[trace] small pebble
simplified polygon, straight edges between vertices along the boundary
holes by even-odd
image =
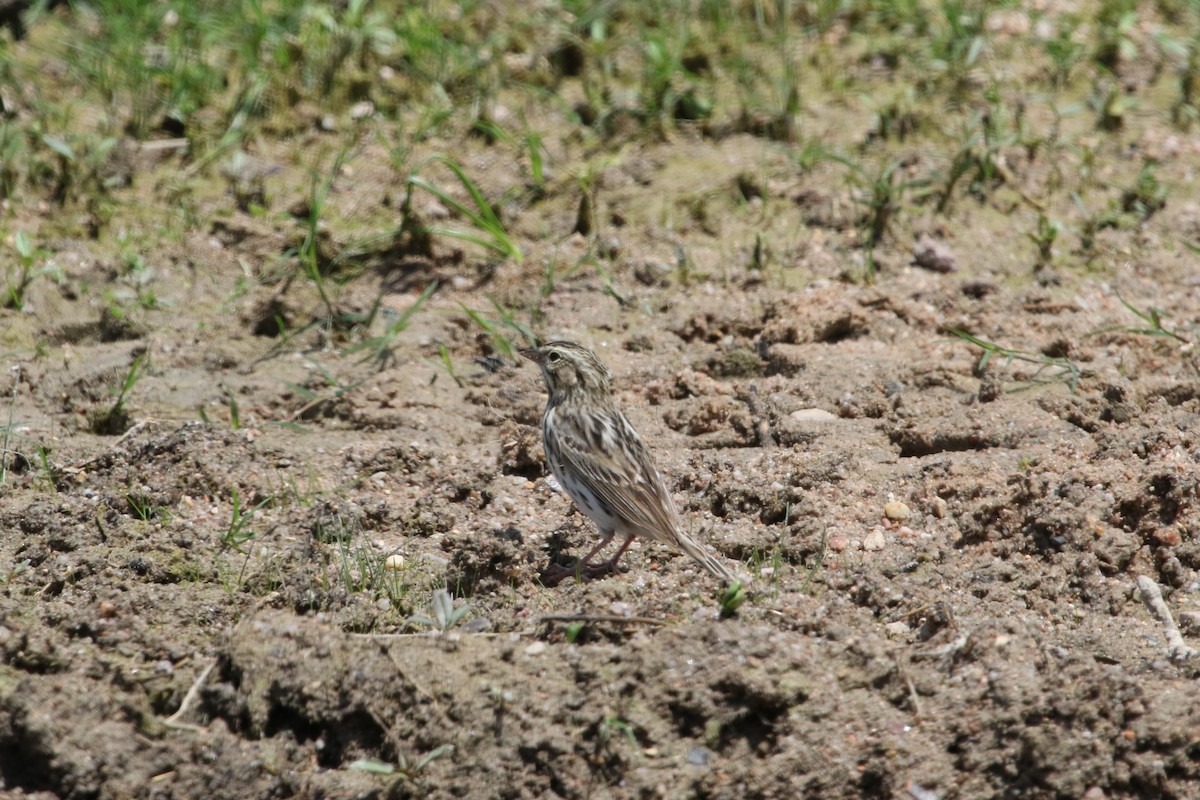
[[[929,236],[924,236],[918,241],[913,254],[913,262],[919,266],[932,271],[943,273],[955,272],[959,267],[955,255],[947,245]]]
[[[892,501],[885,505],[883,511],[886,518],[893,521],[906,521],[911,515],[911,510],[906,504],[900,501]]]
[[[527,646],[524,651],[527,656],[537,656],[543,653],[547,650],[548,646],[544,641],[536,641]]]
[[[1166,528],[1155,531],[1152,535],[1153,539],[1160,545],[1168,547],[1174,547],[1179,545],[1183,542],[1180,533],[1174,528]]]
[[[862,542],[862,548],[867,551],[871,551],[875,552],[882,551],[886,545],[886,541],[883,531],[879,529],[874,529],[867,533]]]
[[[908,624],[902,621],[897,621],[888,623],[884,626],[889,637],[893,638],[906,637],[910,631]]]
[[[687,753],[687,759],[689,764],[696,766],[707,766],[710,758],[710,751],[706,748],[697,746],[689,749]]]
[[[615,616],[628,617],[632,615],[632,610],[628,603],[620,601],[615,601],[610,606],[610,613]]]
[[[837,416],[823,409],[817,408],[808,408],[806,409],[801,409],[791,412],[790,416],[793,420],[805,422],[825,422],[837,420]]]
[[[1194,611],[1186,611],[1178,614],[1178,623],[1181,631],[1190,636],[1200,636],[1200,612]]]
[[[405,560],[403,556],[399,554],[392,554],[387,557],[384,563],[384,568],[388,570],[399,571],[404,568]]]

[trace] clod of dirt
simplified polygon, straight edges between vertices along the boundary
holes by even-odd
[[[505,590],[530,577],[531,564],[539,556],[526,542],[520,530],[514,527],[485,531],[471,531],[447,536],[443,547],[450,552],[450,561],[446,571],[446,585],[464,596],[491,595]]]
[[[952,250],[944,243],[924,235],[915,246],[913,254],[913,262],[918,266],[935,272],[944,273],[954,272],[958,270],[958,261]]]
[[[291,329],[295,318],[296,310],[280,296],[276,295],[262,300],[257,303],[245,313],[244,317],[254,335],[273,338],[279,336],[283,331]]]
[[[707,359],[706,368],[709,373],[718,378],[748,378],[761,376],[764,372],[763,360],[754,351],[747,348],[734,348]]]
[[[147,330],[145,326],[134,321],[125,313],[113,307],[107,307],[101,314],[99,325],[100,341],[107,342],[134,340],[142,338],[146,335]]]
[[[539,427],[511,423],[503,426],[500,431],[501,439],[499,465],[503,474],[513,474],[532,479],[545,474],[546,466]]]

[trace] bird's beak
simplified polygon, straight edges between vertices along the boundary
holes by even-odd
[[[520,355],[529,360],[535,362],[533,363],[541,364],[543,360],[543,355],[540,350],[533,348],[523,349],[519,351]]]

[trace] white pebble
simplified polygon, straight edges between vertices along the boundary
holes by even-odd
[[[801,409],[791,412],[790,417],[794,420],[804,422],[827,422],[836,420],[837,416],[823,409],[817,408],[808,408],[806,409]]]
[[[882,529],[872,529],[864,538],[862,545],[863,549],[867,551],[880,551],[884,549],[886,542]]]

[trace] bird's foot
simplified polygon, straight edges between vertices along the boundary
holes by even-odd
[[[569,578],[576,578],[582,580],[592,580],[616,573],[616,566],[610,561],[606,561],[599,564],[585,564],[578,562],[571,565],[566,565],[551,563],[543,572],[540,577],[541,583],[547,587],[553,587]]]
[[[589,579],[593,579],[603,577],[612,574],[617,574],[618,570],[616,564],[612,561],[606,561],[599,564],[589,564],[584,567],[584,575]]]
[[[577,572],[574,568],[555,563],[550,563],[540,576],[541,583],[546,587],[553,587],[557,585],[568,578],[576,576]]]

